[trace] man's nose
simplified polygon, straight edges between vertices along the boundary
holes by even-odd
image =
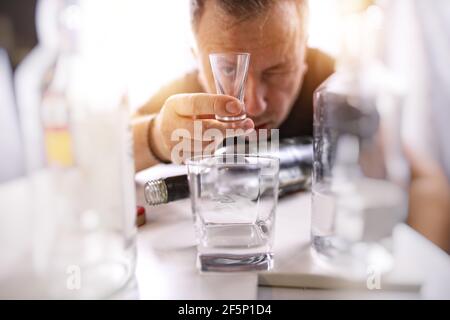
[[[267,107],[267,104],[265,100],[265,90],[262,84],[253,77],[249,76],[246,85],[245,97],[244,100],[247,114],[250,116],[256,117],[264,113]]]

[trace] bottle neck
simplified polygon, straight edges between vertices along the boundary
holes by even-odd
[[[168,193],[167,186],[163,179],[157,179],[159,180],[154,180],[148,181],[145,185],[144,189],[144,193],[147,204],[152,205],[157,205],[164,204],[168,202]]]
[[[81,45],[81,40],[83,13],[79,0],[40,0],[37,7],[36,20],[36,28],[40,45],[45,47],[54,49],[63,52],[76,52],[80,51]]]

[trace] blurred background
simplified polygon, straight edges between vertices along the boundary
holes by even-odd
[[[58,19],[58,0],[8,0],[0,2],[0,253],[0,275],[17,261],[20,255],[29,248],[31,240],[28,233],[33,227],[26,216],[8,216],[9,208],[16,205],[15,199],[3,194],[1,187],[44,165],[44,139],[37,133],[42,131],[35,101],[40,103],[45,90],[49,88],[50,79],[56,79],[56,57],[59,45],[70,51],[73,44],[106,63],[102,68],[94,68],[103,73],[102,77],[93,76],[85,85],[107,93],[118,79],[125,83],[127,94],[121,98],[129,103],[131,113],[140,107],[163,85],[196,67],[191,51],[192,40],[188,0],[149,1],[145,0],[75,0],[83,9],[82,19],[75,9],[66,11]],[[356,0],[310,0],[309,45],[322,50],[337,59],[341,59],[343,43],[351,47],[359,42],[357,31],[349,32],[346,16],[368,10],[377,28],[376,36],[368,35],[366,41],[374,44],[377,57],[389,70],[395,79],[395,87],[402,92],[404,106],[401,122],[403,142],[435,160],[441,167],[450,182],[450,144],[446,141],[450,133],[450,75],[447,71],[450,54],[450,0],[398,0],[394,1]],[[52,156],[63,165],[69,162],[66,150],[59,150]],[[18,197],[28,199],[27,191],[23,189]],[[64,136],[58,136],[59,142],[64,141]],[[28,215],[32,208],[26,207]],[[61,121],[58,114],[55,122]]]
[[[377,6],[382,9],[382,59],[403,83],[406,91],[408,108],[405,114],[405,137],[415,145],[438,160],[450,177],[450,150],[444,138],[447,130],[446,121],[450,118],[448,89],[450,84],[450,76],[444,72],[450,51],[449,23],[450,7],[448,1],[399,0],[395,1],[376,1]],[[87,40],[94,50],[101,46],[108,47],[121,57],[116,63],[126,69],[132,111],[138,108],[164,84],[196,66],[191,54],[191,37],[189,21],[189,0],[172,0],[158,3],[144,0],[120,1],[95,0],[82,2],[87,14],[86,27],[89,31]],[[0,2],[0,46],[7,53],[13,72],[38,43],[36,25],[36,0],[17,0]],[[310,0],[309,44],[337,57],[343,37],[343,17],[351,12],[363,10],[375,2],[367,0]],[[20,150],[11,147],[12,143],[2,140],[2,161],[6,161],[5,152],[20,155]],[[9,173],[1,173],[0,181],[9,178]],[[10,175],[22,172],[20,168],[15,168]],[[5,60],[4,52],[1,60]]]

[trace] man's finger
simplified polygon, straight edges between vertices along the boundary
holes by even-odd
[[[194,117],[210,115],[229,116],[240,114],[242,111],[243,107],[239,100],[231,96],[223,95],[219,95],[200,93],[195,94],[181,94],[170,97],[167,101],[167,105],[173,108],[179,116],[190,117]]]
[[[184,138],[201,141],[210,141],[220,139],[219,134],[224,138],[234,136],[241,135],[245,132],[254,128],[254,122],[250,119],[246,119],[234,122],[223,122],[211,119],[203,120],[193,120],[182,118],[177,118],[177,129],[174,129],[170,137],[175,139]]]
[[[202,121],[203,125],[202,124],[203,134],[203,141],[210,135],[214,136],[215,132],[211,130],[214,129],[219,130],[222,134],[224,138],[246,134],[248,130],[254,129],[254,124],[252,120],[248,118],[240,121],[232,122],[223,122],[215,120],[207,119]],[[213,136],[210,140],[215,139]]]

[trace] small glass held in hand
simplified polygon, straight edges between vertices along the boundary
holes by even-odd
[[[274,233],[275,216],[278,194],[279,159],[274,157],[229,154],[214,156],[201,156],[188,160],[189,185],[198,244],[198,265],[201,271],[226,272],[265,270],[271,269],[273,265],[273,256],[272,249]]]
[[[244,105],[244,100],[245,86],[248,72],[250,57],[250,53],[211,53],[209,56],[217,92],[219,94],[232,96],[236,98]],[[246,118],[245,105],[240,115],[223,117],[216,114],[216,119],[220,121],[238,121]]]

